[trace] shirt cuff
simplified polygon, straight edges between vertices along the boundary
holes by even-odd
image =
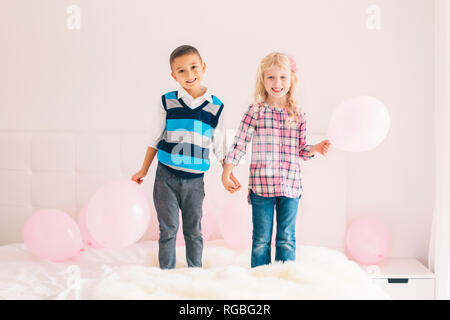
[[[309,153],[312,146],[313,145],[307,145],[302,149],[300,151],[300,157],[304,160],[309,160],[315,156],[316,155],[311,155],[310,157]]]
[[[223,162],[224,160],[224,164],[230,164],[230,163],[234,165],[235,166],[237,166],[239,163],[239,159],[238,159],[232,155],[228,154],[224,157]]]
[[[160,141],[155,141],[151,140],[153,141],[148,141],[148,147],[151,147],[155,149],[159,149],[157,147],[157,145],[159,142]]]

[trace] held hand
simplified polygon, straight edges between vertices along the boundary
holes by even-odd
[[[312,153],[318,152],[319,153],[324,156],[327,154],[331,146],[331,142],[328,140],[324,140],[319,143],[313,146],[311,151],[313,151]]]
[[[140,170],[140,171],[133,175],[131,179],[132,180],[138,183],[139,184],[141,184],[143,182],[143,178],[145,177],[147,173],[142,170]]]
[[[226,190],[230,192],[231,193],[233,193],[240,189],[241,186],[240,185],[236,178],[232,177],[232,175],[228,176],[226,175],[222,175],[222,182]],[[237,181],[237,185],[233,180]]]
[[[241,185],[237,178],[232,174],[234,173],[231,173],[230,179],[233,181],[236,187],[236,190],[234,191],[237,191],[241,189]]]

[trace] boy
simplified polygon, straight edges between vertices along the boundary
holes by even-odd
[[[179,90],[166,93],[162,96],[158,116],[155,120],[151,132],[149,144],[142,169],[131,178],[135,181],[142,184],[142,178],[146,175],[154,157],[157,153],[158,163],[154,186],[153,198],[158,218],[160,235],[158,256],[161,269],[171,269],[175,267],[176,259],[176,236],[179,224],[179,210],[181,209],[183,224],[183,232],[186,245],[186,259],[189,267],[202,267],[202,258],[203,242],[201,232],[202,202],[205,197],[203,175],[210,168],[209,153],[210,146],[219,161],[223,163],[223,159],[226,151],[223,136],[221,132],[222,123],[223,103],[201,84],[206,69],[206,65],[196,48],[188,45],[184,45],[175,49],[170,56],[171,75],[180,86]],[[233,177],[236,191],[240,188],[239,182]]]

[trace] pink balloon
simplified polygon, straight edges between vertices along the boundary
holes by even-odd
[[[333,114],[328,129],[328,138],[334,147],[344,151],[355,152],[360,152],[367,151],[374,148],[384,140],[389,130],[390,124],[390,119],[388,111],[384,104],[372,97],[366,96],[356,96],[340,104]]]
[[[347,253],[349,257],[361,264],[368,265],[377,264],[385,258],[390,248],[390,236],[388,231],[384,224],[379,220],[373,217],[361,217],[352,222],[347,229],[345,242],[346,244]]]
[[[81,233],[84,244],[87,246],[95,248],[100,248],[102,247],[90,234],[87,227],[86,222],[86,207],[84,207],[79,214],[77,218],[78,225]]]
[[[148,226],[150,218],[150,206],[141,185],[131,180],[123,180],[106,184],[99,188],[89,201],[86,210],[86,224],[91,235],[101,246],[108,248],[122,248],[137,242],[145,232]]]
[[[83,244],[80,230],[74,220],[67,214],[59,210],[53,209],[43,209],[35,212],[26,222],[24,226],[24,242],[28,249],[35,255],[40,258],[49,260],[55,262],[62,262],[74,257],[83,250]]]
[[[230,248],[240,252],[252,246],[252,218],[251,207],[243,197],[242,199],[238,199],[226,205],[223,211],[218,217],[220,232]]]

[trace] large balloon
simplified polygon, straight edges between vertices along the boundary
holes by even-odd
[[[252,246],[252,216],[251,207],[243,197],[227,204],[224,209],[218,217],[219,227],[222,236],[229,247],[240,252]]]
[[[106,184],[99,188],[89,201],[86,208],[86,222],[89,232],[95,241],[100,245],[107,248],[122,248],[137,242],[144,234],[148,226],[150,218],[150,206],[142,187],[136,182],[129,180],[124,180]]]
[[[349,257],[361,264],[368,265],[377,264],[385,258],[390,248],[390,236],[388,231],[384,224],[379,220],[373,217],[361,217],[352,222],[347,229],[345,242],[347,251]]]
[[[89,247],[98,248],[102,247],[90,234],[87,227],[86,220],[86,207],[84,207],[79,214],[77,218],[78,225],[81,233],[84,244]]]
[[[388,111],[384,104],[372,97],[366,96],[356,96],[340,104],[333,114],[328,129],[328,138],[334,147],[344,151],[355,152],[367,151],[374,148],[383,141],[389,131],[390,123],[390,119]]]
[[[83,245],[81,233],[75,221],[67,213],[54,209],[43,209],[35,212],[26,222],[24,228],[24,242],[28,249],[35,255],[40,258],[49,260],[55,262],[62,262],[76,256],[83,249]]]

